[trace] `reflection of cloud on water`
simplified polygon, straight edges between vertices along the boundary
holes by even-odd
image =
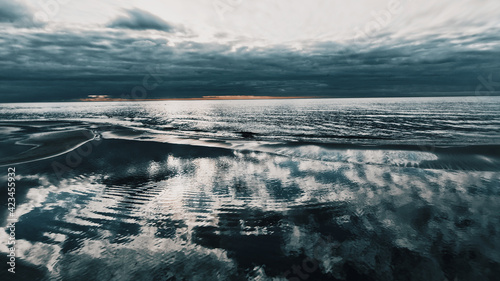
[[[333,277],[343,279],[369,275],[378,280],[400,280],[409,274],[438,281],[458,275],[459,280],[478,278],[488,279],[500,262],[499,213],[497,185],[500,181],[500,172],[420,169],[377,164],[371,165],[344,162],[334,162],[254,152],[117,140],[105,140],[79,168],[60,182],[51,179],[50,171],[43,171],[43,165],[26,166],[24,172],[34,168],[32,178],[40,178],[38,186],[29,190],[25,203],[19,207],[22,215],[18,230],[22,258],[32,263],[41,265],[42,256],[53,261],[48,267],[54,274],[70,278],[76,276],[89,276],[113,280],[132,280],[158,274],[193,280],[243,277],[247,274],[260,274],[265,278],[279,275],[306,257],[319,257],[318,278]],[[319,240],[328,238],[334,249],[314,253]]]

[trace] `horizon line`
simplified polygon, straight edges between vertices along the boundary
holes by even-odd
[[[168,98],[146,99],[136,99],[114,98],[103,97],[91,98],[85,98],[79,99],[79,101],[86,102],[94,102],[117,101],[173,101],[196,100],[256,100],[279,99],[309,99],[326,98],[328,97],[314,96],[264,96],[242,95],[228,95],[226,96],[206,96],[191,98]]]
[[[219,96],[206,96],[191,98],[168,98],[146,99],[134,99],[112,98],[86,98],[62,100],[25,101],[1,101],[0,104],[25,103],[55,103],[78,102],[110,102],[153,101],[174,101],[209,100],[252,100],[283,99],[356,99],[393,98],[417,98],[440,97],[493,97],[500,96],[500,92],[494,92],[484,95],[478,95],[473,92],[429,92],[424,95],[402,95],[388,96],[384,95],[366,96],[355,96],[351,97],[347,96],[334,96],[336,97],[328,96],[263,96],[241,95]],[[444,93],[449,93],[449,95],[431,95],[434,94],[442,94]]]

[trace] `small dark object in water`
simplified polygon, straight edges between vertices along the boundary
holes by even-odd
[[[253,137],[257,134],[250,132],[240,132],[241,136],[244,138],[255,138]]]

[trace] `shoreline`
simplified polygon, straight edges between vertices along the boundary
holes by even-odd
[[[413,98],[419,99],[420,98],[472,98],[495,97],[500,97],[500,94],[482,95],[466,94],[468,95],[449,95],[437,96],[433,95],[411,96],[382,96],[360,97],[346,97],[342,96],[338,97],[312,96],[291,96],[287,97],[275,96],[250,96],[239,98],[231,98],[235,96],[228,96],[228,98],[205,98],[201,97],[197,98],[170,98],[148,99],[123,99],[119,98],[107,99],[98,99],[100,100],[84,98],[80,99],[64,100],[40,101],[24,101],[0,102],[0,105],[7,104],[30,104],[53,103],[68,103],[91,102],[137,102],[160,101],[219,101],[242,100],[278,100],[313,99],[360,99],[364,100],[369,99],[390,99]]]

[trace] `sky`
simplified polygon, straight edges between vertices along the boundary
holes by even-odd
[[[352,0],[170,0],[166,1],[140,0],[111,1],[107,0],[26,0],[22,1],[0,0],[0,102],[74,101],[91,98],[132,99],[186,98],[233,95],[269,96],[360,97],[474,95],[498,95],[500,88],[500,1],[496,0]]]

